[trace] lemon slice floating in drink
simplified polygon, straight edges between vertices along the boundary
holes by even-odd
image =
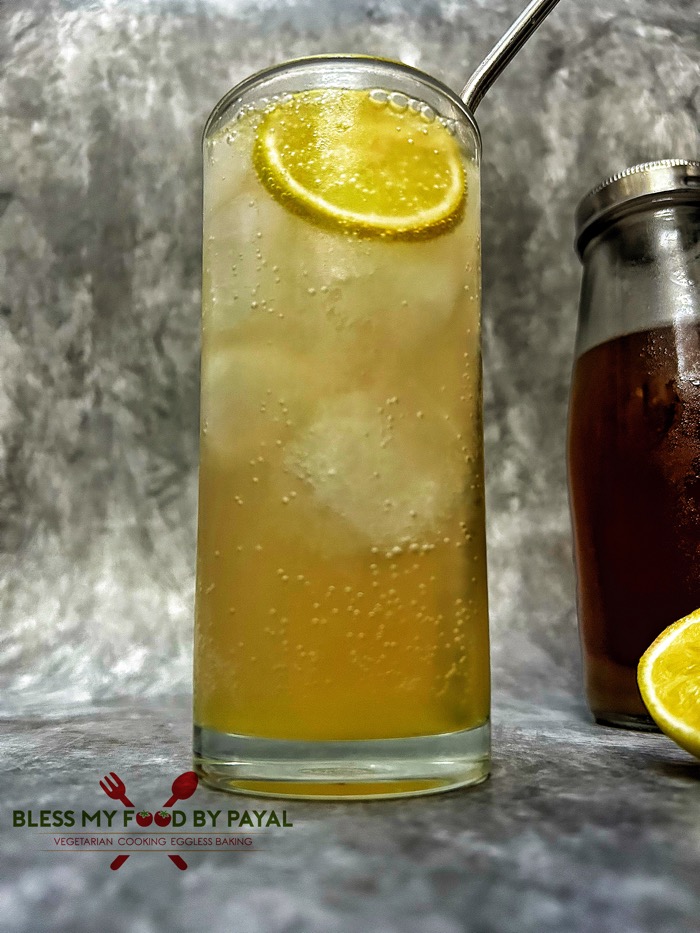
[[[663,732],[692,754],[700,758],[700,608],[689,615],[673,624],[663,631],[642,656],[638,668],[638,684],[649,713]]]
[[[288,209],[316,223],[357,235],[402,239],[415,239],[435,236],[452,228],[462,215],[466,196],[466,183],[457,140],[428,107],[398,94],[376,91],[334,88],[299,92],[272,106],[263,116],[257,128],[253,160],[258,177],[271,195]]]

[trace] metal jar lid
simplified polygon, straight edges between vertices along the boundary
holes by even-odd
[[[621,216],[652,206],[700,200],[700,161],[691,161],[679,159],[666,159],[637,165],[615,174],[589,192],[579,203],[575,213],[576,233],[576,250],[581,258],[589,241],[609,224]]]

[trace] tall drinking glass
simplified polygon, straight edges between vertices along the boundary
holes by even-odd
[[[354,55],[302,59],[257,74],[229,92],[211,113],[204,137],[204,229],[200,483],[195,653],[195,764],[204,781],[221,789],[273,795],[369,797],[433,792],[482,781],[489,771],[489,673],[481,414],[479,133],[470,113],[448,88],[412,67]]]

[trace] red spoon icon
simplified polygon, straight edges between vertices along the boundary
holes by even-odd
[[[164,805],[164,808],[170,807],[179,800],[183,800],[187,799],[193,795],[198,785],[198,775],[192,771],[181,773],[173,782],[172,787],[172,795]]]
[[[183,800],[187,799],[193,795],[198,785],[198,775],[192,771],[181,773],[173,782],[172,787],[172,795],[164,805],[164,808],[170,807],[179,800]],[[187,864],[181,856],[177,855],[169,854],[170,860],[181,870],[187,869]]]

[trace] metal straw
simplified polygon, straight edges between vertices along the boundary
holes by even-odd
[[[474,113],[482,99],[493,83],[533,33],[537,29],[560,0],[532,0],[503,36],[495,45],[475,71],[462,91],[460,96],[470,111]]]

